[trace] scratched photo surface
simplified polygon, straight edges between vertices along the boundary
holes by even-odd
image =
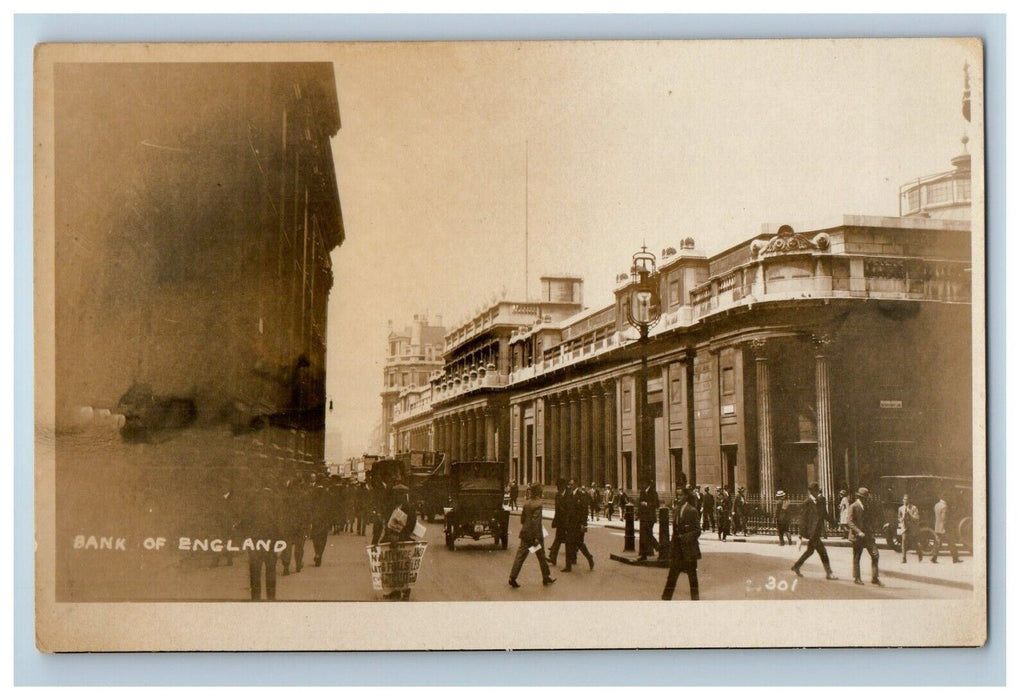
[[[474,609],[478,619],[518,619],[517,608],[558,621],[584,608],[608,619],[688,613],[786,620],[783,631],[762,635],[669,638],[656,646],[774,646],[808,642],[788,611],[875,611],[867,637],[828,629],[820,644],[981,644],[986,634],[983,291],[984,187],[981,44],[973,39],[716,42],[597,42],[136,46],[44,45],[36,58],[37,617],[42,649],[171,648],[475,648],[523,646],[624,646],[623,639],[505,637],[436,604],[520,603]],[[214,602],[230,617],[280,609],[268,601],[348,605],[317,608],[366,630],[386,619],[446,621],[439,637],[345,643],[329,638],[225,642],[190,616]],[[185,629],[174,642],[131,637],[121,603],[187,604],[162,618]],[[91,627],[105,618],[121,631],[104,638]]]

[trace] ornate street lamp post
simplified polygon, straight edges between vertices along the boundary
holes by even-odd
[[[627,320],[639,333],[641,360],[641,369],[638,384],[638,394],[640,398],[638,440],[637,450],[639,467],[637,488],[648,481],[655,481],[655,466],[652,452],[654,442],[648,415],[648,394],[647,345],[650,330],[659,322],[662,313],[659,286],[659,276],[656,269],[656,257],[643,243],[641,250],[633,255],[631,271],[631,283],[628,288]]]

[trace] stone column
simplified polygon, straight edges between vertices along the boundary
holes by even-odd
[[[542,437],[543,445],[543,458],[541,461],[541,472],[538,476],[538,482],[542,484],[546,483],[547,475],[551,472],[552,446],[551,434],[552,412],[552,405],[549,398],[542,398],[545,408],[543,416],[543,420],[536,429],[540,427],[543,431]]]
[[[493,413],[485,408],[484,415],[485,437],[486,441],[485,450],[485,458],[491,462],[496,459],[495,444],[495,438],[494,434],[495,430]]]
[[[776,472],[772,418],[770,399],[770,379],[766,345],[766,341],[761,339],[752,342],[752,347],[755,354],[756,374],[756,392],[759,459],[760,497],[765,500],[774,498],[776,480]]]
[[[615,487],[621,486],[617,479],[619,456],[617,451],[616,396],[617,385],[614,381],[603,382],[604,408],[604,440],[606,445],[605,452],[605,481]]]
[[[477,425],[476,436],[477,440],[476,445],[476,457],[479,459],[485,459],[487,439],[485,428],[485,419],[484,410],[479,408],[475,410],[476,423]]]
[[[472,442],[471,455],[473,459],[481,459],[483,450],[482,447],[482,435],[483,431],[482,426],[481,413],[480,409],[473,409],[470,414],[473,428],[472,437]]]
[[[579,392],[576,388],[570,392],[569,401],[569,449],[570,465],[569,476],[580,481],[581,475],[582,456],[581,433],[581,404]]]
[[[560,429],[559,433],[560,449],[560,469],[559,474],[561,478],[568,479],[571,477],[571,447],[572,443],[571,438],[571,422],[570,397],[566,392],[561,395],[560,406]]]
[[[591,438],[592,426],[591,398],[588,387],[580,387],[579,392],[580,429],[579,434],[581,458],[579,477],[579,483],[583,486],[590,485],[592,478],[592,467],[593,447]]]
[[[604,418],[602,403],[603,399],[601,386],[597,384],[592,386],[591,402],[592,401],[590,424],[592,447],[590,470],[591,474],[590,479],[600,487],[605,486],[605,446],[603,438]]]
[[[687,468],[690,482],[698,485],[695,437],[695,412],[694,367],[695,354],[694,350],[689,350],[685,365],[685,375],[684,402],[687,448]]]
[[[834,507],[834,490],[832,460],[831,401],[830,388],[829,363],[826,350],[832,339],[826,336],[814,336],[816,377],[815,382],[817,415],[818,473],[821,488],[833,513]]]
[[[468,438],[470,431],[470,424],[465,413],[460,413],[460,449],[456,452],[459,452],[461,461],[467,459],[470,455],[470,451],[467,447]]]

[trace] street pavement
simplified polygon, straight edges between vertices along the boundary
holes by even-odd
[[[442,523],[426,524],[429,545],[412,596],[413,601],[616,600],[659,600],[667,570],[624,564],[610,559],[610,555],[635,556],[623,551],[623,530],[604,520],[590,524],[586,542],[595,557],[596,569],[591,572],[583,556],[571,573],[562,572],[564,555],[552,571],[557,583],[543,587],[537,561],[532,555],[521,570],[519,590],[508,587],[507,580],[518,542],[519,516],[511,517],[510,549],[503,551],[490,540],[458,539],[455,551],[446,550]],[[800,579],[789,570],[799,552],[796,545],[779,547],[775,541],[720,542],[713,533],[704,533],[700,541],[704,558],[699,563],[700,597],[706,600],[763,600],[954,598],[971,595],[972,560],[955,566],[950,559],[940,559],[938,564],[916,563],[915,553],[907,566],[899,563],[899,554],[881,549],[882,588],[870,584],[868,557],[863,562],[864,587],[851,583],[851,550],[835,546],[827,549],[838,581],[826,581],[820,559],[815,555],[804,565]],[[366,547],[370,542],[370,527],[364,537],[349,533],[330,535],[322,567],[313,567],[313,548],[308,541],[303,571],[278,578],[278,601],[375,601],[382,595],[372,589]],[[247,558],[237,557],[233,566],[212,567],[207,554],[170,562],[161,576],[150,576],[148,596],[170,600],[245,600],[249,598]],[[677,597],[688,596],[686,579],[679,582]]]

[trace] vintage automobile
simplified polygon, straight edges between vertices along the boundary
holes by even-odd
[[[445,535],[447,548],[454,551],[457,538],[469,537],[476,541],[483,538],[492,537],[496,545],[506,549],[508,545],[510,510],[504,504],[504,490],[507,470],[506,465],[500,462],[474,461],[470,462],[458,462],[451,465],[449,473],[450,507],[445,509]]]
[[[897,532],[897,515],[904,494],[909,494],[911,501],[920,512],[920,527],[918,538],[922,551],[928,555],[934,554],[938,538],[934,530],[934,507],[941,495],[945,494],[949,505],[948,526],[954,536],[955,542],[965,549],[972,549],[972,489],[970,480],[932,475],[881,476],[877,481],[875,494],[879,499],[880,532],[888,545],[896,551],[901,549],[900,537]]]
[[[442,516],[449,501],[449,480],[446,474],[447,461],[444,452],[410,452],[398,455],[398,459],[402,460],[408,467],[407,482],[411,490],[410,498],[419,515],[432,523],[437,516]]]

